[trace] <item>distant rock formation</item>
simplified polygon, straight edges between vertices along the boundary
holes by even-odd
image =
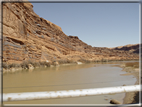
[[[21,62],[26,60],[39,61],[44,61],[48,60],[49,62],[53,61],[62,60],[71,60],[80,62],[81,61],[87,61],[85,60],[93,61],[97,61],[102,60],[106,61],[111,60],[122,60],[133,59],[137,59],[139,58],[137,50],[133,51],[134,52],[126,51],[130,49],[129,48],[111,49],[107,48],[95,47],[88,45],[82,41],[76,36],[68,36],[62,31],[61,27],[58,26],[49,21],[42,18],[37,15],[33,10],[33,5],[30,3],[26,3],[20,2],[18,3],[13,2],[9,3],[3,3],[3,60],[4,62],[13,63],[21,63]]]
[[[120,50],[129,51],[131,53],[137,53],[138,55],[139,51],[139,45],[141,44],[128,44],[130,45],[121,46],[113,48],[115,50]]]

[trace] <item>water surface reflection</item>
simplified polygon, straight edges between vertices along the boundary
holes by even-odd
[[[123,84],[127,85],[131,85],[135,84],[136,80],[133,75],[123,76],[119,75],[127,72],[122,71],[122,68],[116,67],[112,67],[111,63],[105,63],[103,64],[92,64],[72,65],[64,65],[56,67],[42,68],[38,68],[31,71],[26,70],[12,74],[7,74],[3,75],[3,92],[6,93],[27,92],[49,91],[68,90],[80,89],[95,88],[107,87],[122,86]],[[124,93],[120,93],[120,94],[107,95],[91,96],[84,97],[68,98],[58,99],[38,100],[24,101],[4,102],[7,104],[109,104],[110,99],[116,99],[122,102],[125,95]],[[114,64],[118,64],[121,62],[116,62],[118,63],[113,63]]]

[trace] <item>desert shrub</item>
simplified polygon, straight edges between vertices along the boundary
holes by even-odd
[[[75,61],[71,60],[67,60],[67,63],[75,63]]]
[[[66,59],[62,59],[57,61],[59,64],[63,64],[67,63],[67,60]]]
[[[34,62],[30,60],[25,60],[27,61],[24,61],[21,63],[21,67],[25,69],[26,67],[27,69],[29,64],[30,64],[34,66],[35,66],[35,62]]]
[[[60,64],[73,63],[75,62],[72,60],[65,59],[61,59],[56,61]]]
[[[35,67],[39,67],[40,65],[40,63],[38,62],[32,62],[32,65]]]
[[[28,61],[24,61],[21,63],[21,67],[25,69],[26,68],[28,68],[28,64],[30,64],[34,67],[46,66],[50,66],[50,63],[46,62],[47,61],[41,62],[36,62],[29,60]]]
[[[11,67],[16,68],[21,67],[21,65],[16,63],[13,63],[8,66],[11,68],[13,68]]]
[[[39,67],[40,65],[40,63],[39,62],[29,61],[27,63],[32,65],[34,67]]]
[[[21,63],[21,67],[25,69],[26,68],[28,68],[28,63],[29,65],[28,61],[24,61]]]
[[[10,64],[9,64],[5,62],[3,64],[3,68],[8,69],[13,68],[11,67],[16,68],[21,67],[21,65],[16,63]]]
[[[101,62],[102,61],[103,62],[107,62],[109,60],[102,58]]]
[[[41,62],[39,62],[40,66],[45,66],[49,67],[50,65],[50,63],[45,61]]]
[[[9,69],[10,68],[8,64],[5,62],[3,62],[2,67],[6,69]]]
[[[90,60],[82,59],[77,60],[80,62],[87,63],[91,63],[91,61]]]

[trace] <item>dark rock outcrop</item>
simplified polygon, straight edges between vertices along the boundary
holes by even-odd
[[[129,51],[131,53],[137,53],[138,55],[139,51],[139,45],[141,44],[135,44],[131,45],[127,45],[113,48],[115,50],[120,50]]]

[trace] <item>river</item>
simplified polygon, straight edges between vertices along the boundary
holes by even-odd
[[[136,78],[132,75],[123,76],[119,74],[125,74],[126,72],[121,70],[123,69],[115,66],[111,66],[114,65],[123,63],[125,62],[114,62],[112,63],[108,63],[100,64],[102,63],[94,64],[93,63],[87,64],[83,64],[79,65],[75,64],[69,65],[63,65],[55,67],[41,68],[37,68],[32,71],[26,70],[20,71],[13,73],[4,74],[3,77],[3,93],[8,93],[27,92],[31,92],[50,91],[68,90],[81,89],[97,88],[110,87],[121,86],[125,84],[126,85],[134,85],[136,81]],[[115,99],[123,103],[123,99],[125,95],[125,93],[120,93],[118,94],[108,95],[88,96],[82,97],[68,98],[64,98],[58,99],[60,98],[52,99],[40,100],[20,101],[4,102],[4,104],[109,104],[110,99]]]

